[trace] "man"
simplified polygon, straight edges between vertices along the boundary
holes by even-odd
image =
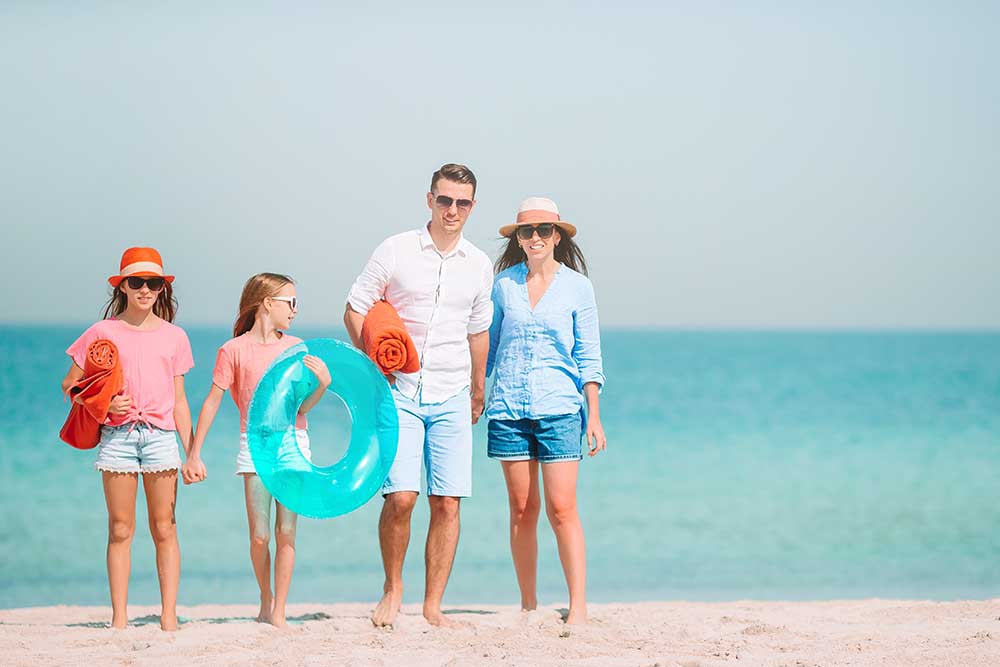
[[[371,618],[376,627],[393,624],[402,600],[402,569],[410,535],[410,518],[419,493],[421,463],[425,461],[430,520],[425,553],[426,577],[423,616],[436,627],[454,625],[442,614],[441,603],[458,544],[460,498],[471,496],[472,444],[471,426],[478,420],[484,408],[485,375],[492,310],[492,267],[488,256],[462,237],[462,230],[475,204],[476,178],[465,165],[446,164],[433,174],[426,202],[431,211],[430,222],[418,229],[391,236],[378,246],[349,293],[344,322],[355,345],[361,347],[361,330],[365,314],[376,301],[383,298],[397,310],[413,340],[419,356],[420,370],[411,374],[395,373],[394,396],[399,416],[399,442],[396,458],[383,488],[384,503],[379,524],[379,537],[385,576],[384,593]]]

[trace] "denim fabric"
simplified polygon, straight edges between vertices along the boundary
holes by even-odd
[[[132,422],[115,427],[102,426],[97,458],[94,465],[95,469],[103,471],[137,473],[151,473],[177,469],[181,467],[176,431],[164,430],[138,422]]]
[[[582,427],[581,413],[536,419],[502,420],[490,420],[488,427],[488,457],[501,460],[536,460],[543,463],[582,459],[581,447]]]

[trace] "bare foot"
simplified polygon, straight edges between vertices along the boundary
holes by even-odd
[[[374,611],[371,617],[372,623],[377,627],[392,626],[400,609],[401,603],[401,591],[397,592],[393,591],[386,591]]]
[[[570,609],[565,621],[566,624],[585,624],[587,621],[587,611],[585,606],[578,609]]]
[[[117,630],[123,630],[127,628],[128,622],[127,616],[120,618],[113,617],[111,624],[111,628]]]
[[[260,609],[258,615],[255,620],[259,623],[272,623],[272,606],[273,598],[269,597],[261,597]]]
[[[177,631],[178,625],[176,615],[171,616],[161,615],[161,631]]]
[[[537,608],[537,598],[529,601],[522,599],[521,610],[522,612],[526,612],[535,611]]]
[[[433,626],[453,629],[461,627],[461,623],[447,618],[440,609],[429,609],[425,607],[423,613],[424,617],[429,624]]]
[[[270,622],[274,627],[281,629],[288,629],[288,624],[284,613],[273,613],[271,617]]]

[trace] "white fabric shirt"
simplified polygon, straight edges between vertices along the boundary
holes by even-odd
[[[365,316],[374,303],[383,298],[396,309],[414,342],[420,361],[420,371],[410,374],[395,372],[396,386],[405,396],[424,403],[439,403],[451,398],[470,385],[471,359],[467,336],[488,330],[492,321],[493,309],[491,297],[493,278],[492,265],[489,256],[462,237],[451,252],[444,254],[437,250],[427,227],[390,236],[376,248],[365,267],[352,286],[347,301],[356,312]]]

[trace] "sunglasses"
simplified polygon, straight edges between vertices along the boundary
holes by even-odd
[[[292,311],[293,310],[297,310],[297,296],[274,296],[270,298],[274,300],[281,301],[288,303]]]
[[[471,209],[473,205],[473,200],[467,199],[457,199],[443,195],[439,195],[435,198],[435,202],[438,207],[444,209],[450,209],[454,203],[460,211],[467,211]]]
[[[129,288],[133,290],[139,290],[144,286],[148,286],[150,291],[157,292],[163,289],[165,281],[162,277],[152,277],[130,276],[125,279]]]
[[[519,239],[524,240],[530,240],[536,232],[541,239],[545,239],[550,238],[553,234],[555,227],[554,223],[543,223],[536,225],[522,225],[517,227],[516,232]]]

